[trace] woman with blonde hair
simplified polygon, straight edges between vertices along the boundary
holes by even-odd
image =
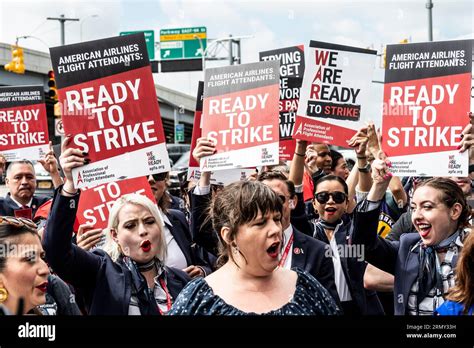
[[[166,255],[166,245],[163,232],[163,222],[155,205],[146,197],[135,194],[124,195],[115,203],[110,212],[105,250],[96,249],[91,252],[83,250],[72,243],[70,238],[77,210],[80,192],[74,188],[71,170],[88,162],[86,154],[75,148],[64,149],[70,138],[66,136],[60,159],[66,178],[66,183],[56,191],[44,236],[44,245],[49,263],[59,276],[80,290],[84,297],[86,307],[89,314],[138,315],[160,315],[169,311],[175,298],[190,279],[187,274],[180,270],[163,266]]]

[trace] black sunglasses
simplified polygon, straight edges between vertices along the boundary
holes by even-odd
[[[315,194],[315,197],[317,201],[321,204],[326,204],[331,196],[333,200],[336,204],[341,204],[347,200],[347,195],[343,192],[336,191],[331,193],[327,192],[320,192]]]
[[[167,172],[162,172],[164,173],[152,174],[152,176],[153,180],[157,182],[159,181],[163,181],[166,180],[167,176]]]

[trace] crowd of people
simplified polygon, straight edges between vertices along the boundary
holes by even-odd
[[[470,177],[421,177],[399,178],[391,173],[391,162],[381,148],[375,125],[370,124],[359,130],[347,144],[355,150],[356,163],[350,163],[330,145],[297,140],[292,162],[260,168],[248,178],[225,186],[212,185],[210,172],[203,172],[197,182],[182,181],[182,197],[171,196],[168,191],[169,173],[152,174],[147,178],[157,204],[143,195],[127,194],[118,198],[109,212],[107,228],[100,229],[91,224],[77,225],[76,220],[81,192],[73,186],[72,170],[90,162],[87,154],[69,145],[70,137],[64,139],[60,158],[56,159],[51,149],[40,162],[53,178],[55,189],[53,198],[35,195],[36,179],[33,164],[27,159],[8,163],[0,155],[0,171],[5,173],[9,193],[0,200],[0,314],[75,315],[470,315],[474,315],[474,237],[471,231],[472,208],[469,203],[474,170],[470,165]],[[197,161],[215,153],[215,144],[208,138],[199,138],[192,154]],[[473,151],[474,127],[468,123],[462,134],[460,152]]]

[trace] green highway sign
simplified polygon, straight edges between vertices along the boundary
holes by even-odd
[[[194,28],[160,29],[160,60],[196,59],[202,59],[202,53],[206,50],[207,44],[207,31],[206,27],[192,27]],[[203,44],[201,49],[200,40]]]
[[[154,31],[152,30],[147,30],[143,31],[132,31],[120,32],[120,36],[143,32],[145,36],[145,38],[149,59],[150,60],[154,60],[155,58],[155,46]]]
[[[175,142],[184,142],[184,125],[182,124],[176,124],[175,129]]]

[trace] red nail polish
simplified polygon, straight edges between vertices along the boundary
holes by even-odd
[[[458,145],[456,149],[459,149],[457,150],[461,149],[462,145]]]

